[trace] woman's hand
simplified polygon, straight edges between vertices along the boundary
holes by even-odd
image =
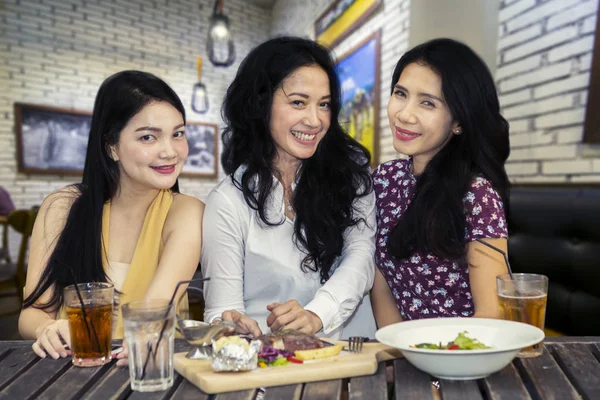
[[[267,324],[273,332],[282,329],[294,329],[311,335],[316,333],[322,329],[322,321],[316,314],[303,308],[296,300],[290,300],[282,304],[274,303],[267,306],[267,309],[272,312],[267,318]]]
[[[262,333],[256,321],[246,315],[235,310],[227,310],[222,313],[222,321],[231,321],[236,324],[235,332],[243,334],[250,334],[255,338],[261,335]]]
[[[54,320],[47,324],[41,326],[36,329],[36,341],[32,346],[33,351],[40,357],[45,358],[47,354],[56,360],[60,357],[64,358],[72,354],[70,348],[71,347],[69,326],[67,319],[60,319],[58,320]]]
[[[118,353],[117,353],[115,358],[118,360],[116,364],[119,367],[123,367],[128,366],[128,347],[127,342],[125,338],[123,338],[122,343],[122,350]]]

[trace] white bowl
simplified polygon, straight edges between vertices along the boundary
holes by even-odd
[[[433,376],[442,379],[461,380],[480,379],[502,369],[511,362],[521,349],[541,342],[544,338],[544,332],[539,328],[523,323],[503,320],[479,318],[436,318],[401,322],[379,329],[376,333],[376,339],[380,342],[399,349],[407,360],[415,367]],[[454,340],[459,332],[468,331],[467,336],[478,340],[491,348],[475,350],[434,350],[409,347],[421,343],[446,343]]]

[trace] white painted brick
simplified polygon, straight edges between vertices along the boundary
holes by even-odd
[[[568,161],[546,161],[542,163],[542,173],[545,175],[557,175],[572,174],[589,173],[593,172],[593,164],[592,160],[570,160]]]
[[[532,96],[531,95],[531,89],[525,89],[517,92],[513,92],[509,94],[499,96],[499,100],[502,107],[505,108],[505,107],[513,104],[522,103],[530,100]]]
[[[557,143],[560,144],[581,143],[583,136],[583,126],[574,126],[576,127],[564,128],[560,129],[556,131],[557,139]]]
[[[580,108],[571,110],[559,112],[535,118],[535,126],[539,129],[563,126],[573,125],[583,123],[585,110],[584,108]]]
[[[596,15],[592,15],[584,20],[583,25],[582,25],[580,34],[583,34],[595,32],[597,24],[597,19]]]
[[[583,55],[579,57],[578,70],[578,71],[582,72],[584,71],[588,71],[591,69],[592,59],[592,55],[591,53],[589,54]]]
[[[596,173],[600,173],[600,159],[597,159],[593,160],[593,172]]]
[[[536,162],[518,162],[514,163],[508,163],[505,165],[507,174],[511,176],[519,176],[536,175],[538,174],[539,164]]]
[[[533,102],[529,102],[512,107],[503,109],[503,114],[506,119],[513,119],[522,118],[526,116],[530,116],[543,114],[572,107],[574,102],[574,95],[562,95],[560,96],[554,97],[543,100]]]
[[[541,35],[542,33],[542,27],[541,23],[539,23],[509,35],[501,37],[498,41],[498,49],[501,50],[519,43],[521,43]]]
[[[570,180],[570,181],[574,183],[600,183],[600,174],[596,175],[592,175],[572,176]]]
[[[580,0],[550,0],[533,8],[506,22],[507,30],[510,32],[531,24],[532,23],[539,21],[548,16],[553,15],[560,11],[579,3]]]
[[[526,10],[536,5],[536,0],[522,0],[518,2],[506,7],[502,8],[499,12],[499,22],[505,22],[511,19]]]
[[[554,48],[548,52],[548,61],[552,63],[576,55],[592,51],[594,42],[594,35],[588,35],[581,38],[560,46]]]
[[[550,145],[548,146],[538,146],[529,148],[517,149],[512,150],[509,159],[511,161],[548,160],[563,159],[569,159],[577,157],[577,145]]]
[[[560,63],[551,65],[523,74],[517,76],[500,82],[499,87],[500,93],[503,93],[522,88],[539,83],[558,79],[566,76],[570,74],[573,63],[568,60]]]
[[[538,87],[534,88],[533,93],[534,98],[537,99],[549,96],[554,94],[572,91],[588,87],[589,83],[590,75],[589,73],[584,73],[564,79],[553,81]]]
[[[518,133],[525,132],[529,130],[529,120],[517,120],[515,121],[510,121],[509,120],[511,137],[513,133]]]
[[[533,176],[531,177],[519,177],[511,178],[511,183],[539,183],[537,184],[546,183],[550,183],[548,184],[557,183],[563,183],[568,181],[566,176]]]
[[[574,38],[578,35],[578,27],[574,26],[569,26],[562,29],[551,32],[537,39],[528,41],[522,45],[516,46],[504,52],[504,61],[507,62],[520,58],[553,46],[570,40]]]
[[[590,15],[595,13],[597,9],[597,2],[592,0],[588,0],[581,3],[571,8],[565,10],[547,19],[546,30],[552,30],[563,25],[574,22],[582,18]]]
[[[504,64],[498,67],[496,71],[496,79],[500,80],[518,73],[530,71],[536,68],[539,68],[541,64],[541,53],[509,64]]]
[[[529,147],[534,146],[543,145],[547,145],[553,143],[555,137],[552,132],[542,131],[535,131],[531,132],[513,134],[511,132],[510,138],[510,142],[511,148]]]

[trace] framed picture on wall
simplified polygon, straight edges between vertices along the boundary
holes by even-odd
[[[217,177],[218,167],[218,125],[205,123],[188,121],[186,128],[186,135],[188,142],[189,150],[189,154],[185,162],[181,175],[185,177],[203,177],[212,178]]]
[[[315,37],[318,42],[326,46],[333,47],[347,36],[367,19],[383,2],[383,0],[335,0],[317,19],[314,25]]]
[[[91,113],[70,109],[20,103],[14,103],[18,171],[26,173],[80,175],[83,171],[91,122]]]
[[[379,86],[380,78],[379,74],[380,66],[380,30],[368,37],[348,52],[340,57],[336,69],[342,88],[342,104],[339,119],[342,126],[348,134],[368,149],[371,155],[372,165],[377,166],[379,161],[379,106],[380,90]]]

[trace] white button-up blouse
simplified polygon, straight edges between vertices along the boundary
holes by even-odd
[[[203,276],[211,278],[204,285],[205,307],[205,322],[220,318],[223,311],[234,309],[243,313],[257,321],[263,333],[271,331],[266,324],[266,319],[270,313],[265,306],[274,302],[283,303],[294,298],[306,309],[318,315],[323,324],[323,334],[333,339],[355,335],[373,337],[376,329],[368,293],[372,286],[374,278],[374,260],[376,225],[374,192],[356,200],[355,207],[367,223],[361,223],[348,229],[344,234],[344,244],[341,255],[334,264],[331,277],[325,284],[321,284],[319,273],[301,270],[301,263],[305,255],[293,241],[293,221],[285,216],[284,192],[281,183],[274,178],[274,187],[267,210],[269,221],[285,221],[281,225],[267,226],[261,221],[257,212],[248,206],[240,189],[239,190],[228,176],[209,193],[204,214],[201,264]],[[245,168],[241,166],[234,175],[239,182]],[[313,210],[319,214],[328,210]]]

